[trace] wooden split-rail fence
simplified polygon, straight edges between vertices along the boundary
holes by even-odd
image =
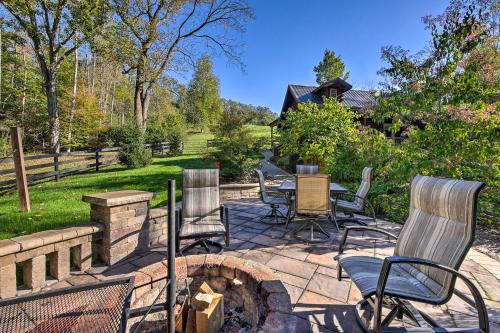
[[[0,158],[0,193],[8,191],[17,187],[19,193],[21,210],[30,211],[29,197],[27,187],[35,183],[50,180],[58,181],[61,177],[90,170],[100,171],[100,168],[118,163],[118,154],[122,147],[115,147],[83,150],[79,151],[31,155],[25,156],[22,145],[21,133],[21,129],[14,126],[11,130],[12,157],[8,157]],[[153,156],[167,155],[170,151],[170,146],[168,142],[159,142],[161,143],[146,144],[146,147],[150,148]]]

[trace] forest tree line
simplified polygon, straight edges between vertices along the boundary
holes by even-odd
[[[268,108],[250,106],[220,98],[220,82],[213,72],[211,57],[220,56],[239,66],[243,66],[241,36],[245,29],[245,24],[255,16],[245,0],[171,1],[121,0],[51,0],[8,0],[0,3],[0,87],[1,155],[7,154],[8,126],[19,126],[24,128],[25,149],[57,152],[102,145],[103,134],[112,128],[131,123],[145,133],[166,127],[165,122],[177,127],[202,129],[212,126],[224,110],[238,113],[262,115],[262,124],[273,117]],[[194,68],[193,79],[187,84],[183,84],[173,78],[173,74],[184,73]]]

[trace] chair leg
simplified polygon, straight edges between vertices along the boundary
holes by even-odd
[[[224,249],[223,245],[217,242],[205,238],[203,239],[199,239],[190,244],[187,245],[177,251],[182,255],[185,255],[185,253],[194,248],[200,246],[208,253],[211,254],[220,254],[222,253]],[[209,245],[217,248],[218,250],[216,251],[212,251],[209,247]]]
[[[287,220],[287,216],[284,215],[279,209],[279,205],[273,204],[271,204],[271,210],[264,216],[260,218],[260,222],[266,224],[275,225],[279,225],[286,224]],[[274,222],[266,222],[266,218],[267,219],[271,217]],[[285,220],[286,221],[281,222],[278,220],[281,218]]]
[[[328,241],[331,237],[329,233],[328,233],[317,223],[313,221],[308,221],[310,222],[305,223],[294,232],[294,235],[296,239],[309,243],[320,243]],[[309,238],[303,237],[298,233],[307,227],[310,227]],[[323,235],[323,237],[316,238],[315,236],[315,232],[317,232],[321,235]]]

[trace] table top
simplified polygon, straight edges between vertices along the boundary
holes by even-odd
[[[277,189],[279,191],[288,192],[295,191],[296,189],[296,183],[291,181],[285,181],[287,182],[283,182]],[[330,183],[330,191],[334,193],[345,193],[349,191],[341,185],[336,183]]]

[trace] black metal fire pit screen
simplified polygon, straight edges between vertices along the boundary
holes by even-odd
[[[122,278],[99,283],[67,288],[20,297],[0,301],[0,332],[35,332],[39,333],[68,332],[117,332],[122,331],[126,324],[127,315],[123,310],[129,308],[130,299],[133,282],[133,278]]]

